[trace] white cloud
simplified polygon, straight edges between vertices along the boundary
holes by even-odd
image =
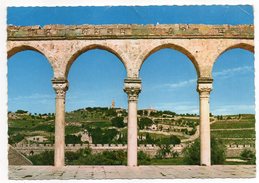
[[[175,83],[168,84],[164,84],[165,87],[169,87],[171,89],[175,89],[191,85],[192,84],[197,82],[197,79],[190,79],[188,80],[182,81]]]
[[[218,72],[214,72],[213,75],[213,77],[227,78],[239,73],[241,73],[254,72],[254,71],[253,67],[249,66],[242,66],[244,67],[239,67],[228,69],[223,70]],[[189,86],[197,82],[197,79],[191,79],[187,80],[184,80],[179,82],[173,83],[168,83],[155,86],[155,89],[159,88],[176,89]]]
[[[249,66],[242,66],[244,67],[239,67],[228,69],[223,70],[218,72],[214,72],[213,75],[213,77],[220,77],[218,76],[222,77],[227,78],[232,76],[238,73],[245,73],[249,72],[254,71],[253,67]]]

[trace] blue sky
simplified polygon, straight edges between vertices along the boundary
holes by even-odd
[[[71,24],[166,24],[182,23],[197,24],[253,24],[253,10],[251,6],[171,6],[158,7],[152,6],[150,7],[84,7],[34,8],[8,8],[8,24],[21,25]],[[193,64],[185,55],[177,51],[169,49],[162,49],[149,57],[144,63],[140,73],[143,85],[139,100],[139,108],[147,108],[152,107],[158,109],[175,111],[179,113],[198,113],[198,94],[196,90],[196,83],[197,77]],[[67,95],[66,109],[68,111],[89,106],[110,106],[113,98],[117,107],[127,107],[127,97],[123,90],[123,81],[126,76],[125,70],[119,59],[109,52],[102,50],[91,50],[79,56],[72,66],[68,78],[70,85]],[[55,94],[51,84],[51,80],[53,76],[52,70],[45,57],[33,51],[23,51],[12,56],[8,62],[8,103],[9,111],[20,109],[28,110],[33,113],[55,112]],[[254,113],[254,58],[252,53],[241,49],[234,49],[226,52],[219,57],[213,69],[214,82],[211,97],[211,112],[217,114]]]

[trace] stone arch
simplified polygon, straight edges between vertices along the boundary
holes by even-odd
[[[220,52],[219,53],[215,59],[214,62],[215,63],[222,54],[229,50],[237,48],[240,48],[251,52],[254,53],[254,45],[246,43],[239,43],[231,45],[226,48],[225,48]]]
[[[30,50],[33,51],[37,52],[44,56],[48,61],[48,62],[50,65],[52,69],[53,75],[53,77],[55,73],[54,72],[55,70],[50,60],[46,54],[44,53],[39,49],[29,45],[23,45],[25,44],[21,45],[15,46],[9,49],[8,49],[7,53],[7,57],[8,59],[17,53],[24,51]]]
[[[213,63],[210,71],[212,74],[213,68],[214,66],[220,56],[229,50],[237,48],[240,48],[251,52],[254,53],[254,45],[246,43],[239,43],[231,45],[227,47],[226,47],[219,52],[219,54],[217,54],[214,60],[213,59]]]
[[[125,61],[126,60],[122,58],[123,52],[119,49],[115,49],[109,46],[104,45],[100,44],[93,44],[82,47],[72,54],[72,55],[68,60],[67,64],[66,65],[65,73],[65,77],[67,77],[70,69],[72,65],[79,56],[84,53],[90,50],[98,49],[107,51],[111,53],[117,57],[122,63],[127,73],[127,65]]]
[[[188,57],[194,66],[198,77],[200,74],[199,66],[197,61],[191,52],[190,52],[185,48],[176,44],[170,43],[166,43],[164,44],[160,44],[160,45],[155,47],[151,49],[148,49],[143,52],[144,54],[141,55],[139,59],[141,60],[141,63],[139,67],[139,72],[141,69],[143,64],[148,57],[154,53],[162,49],[167,48],[173,49],[182,53]]]

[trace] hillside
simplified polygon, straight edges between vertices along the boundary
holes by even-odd
[[[66,113],[66,121],[65,134],[67,144],[85,143],[104,144],[127,144],[127,110],[120,108],[94,107],[88,107]],[[171,138],[174,136],[184,142],[186,142],[198,138],[199,116],[188,114],[177,114],[171,111],[160,111],[148,109],[138,110],[138,144],[156,144]],[[18,110],[18,111],[9,113],[9,128],[8,132],[9,136],[9,144],[21,143],[54,144],[54,114],[31,114],[26,111]],[[211,117],[211,135],[219,139],[223,140],[225,144],[255,144],[255,116],[242,114],[238,115],[216,116]]]

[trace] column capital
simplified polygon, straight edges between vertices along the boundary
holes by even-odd
[[[124,93],[125,91],[128,95],[128,101],[136,101],[138,100],[138,96],[141,91],[141,80],[137,78],[128,78],[124,80]]]
[[[197,89],[198,93],[199,91],[200,97],[204,98],[208,98],[210,94],[210,93],[212,90],[212,83],[198,83]]]
[[[65,98],[66,92],[68,89],[68,87],[69,85],[67,80],[61,80],[53,79],[52,81],[52,85],[56,93],[56,98]]]

